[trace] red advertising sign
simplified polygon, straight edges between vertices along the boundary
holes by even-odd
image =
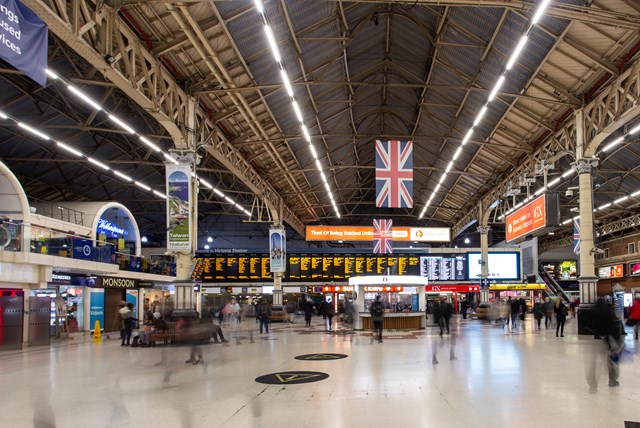
[[[452,285],[425,285],[425,291],[428,292],[479,292],[481,287],[477,284],[454,284]]]
[[[546,195],[542,195],[510,214],[506,218],[506,243],[525,236],[532,232],[546,227],[547,223],[546,214]]]

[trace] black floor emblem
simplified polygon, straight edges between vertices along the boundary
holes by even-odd
[[[318,353],[316,354],[308,354],[296,356],[295,359],[300,360],[320,361],[327,360],[334,360],[346,358],[349,356],[344,354],[326,353]]]
[[[274,373],[261,376],[255,379],[256,382],[267,384],[275,384],[282,385],[308,383],[323,380],[329,377],[328,373],[303,371],[288,371],[284,372]]]

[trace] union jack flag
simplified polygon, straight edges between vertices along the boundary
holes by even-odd
[[[402,141],[394,140],[386,141],[376,140],[376,207],[381,208],[413,208],[413,162],[412,158],[413,146],[411,141]]]
[[[392,220],[383,219],[377,220],[373,219],[373,239],[374,245],[373,254],[393,254],[392,237]]]
[[[575,218],[574,223],[574,232],[573,236],[574,240],[574,246],[573,250],[575,254],[579,254],[580,252],[580,220]]]

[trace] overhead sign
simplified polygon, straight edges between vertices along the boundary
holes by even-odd
[[[352,292],[353,290],[353,286],[323,286],[322,288],[322,292]]]
[[[0,0],[0,57],[42,86],[46,85],[47,77],[45,71],[47,67],[48,35],[48,29],[44,22],[32,11],[18,0]]]
[[[510,214],[506,218],[506,243],[527,235],[534,231],[544,228],[547,224],[546,219],[546,195],[542,195]]]
[[[373,241],[373,226],[306,226],[306,241]],[[424,242],[450,242],[450,228],[434,227],[412,228],[414,227],[392,227],[392,240],[398,242],[409,242],[413,241]]]

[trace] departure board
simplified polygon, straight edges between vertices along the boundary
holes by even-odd
[[[361,276],[366,274],[366,260],[367,260],[365,256],[355,256],[354,267],[354,276]]]
[[[323,279],[327,279],[329,280],[334,279],[334,256],[323,256],[322,261],[322,277]]]
[[[422,277],[427,277],[429,281],[447,281],[466,280],[466,265],[464,256],[434,256],[420,257],[421,268],[420,273]]]
[[[375,269],[375,275],[386,275],[387,273],[387,257],[381,256],[383,257],[376,257],[377,265],[371,267]]]
[[[215,262],[214,279],[219,280],[226,280],[226,266],[227,260],[226,256],[219,256],[215,258]]]
[[[249,257],[249,274],[251,280],[258,280],[262,279],[262,261],[263,257],[254,255]]]
[[[238,257],[236,256],[229,256],[228,258],[227,256],[226,269],[226,275],[229,280],[237,280],[238,278]]]
[[[420,275],[420,257],[416,256],[408,256],[402,255],[398,256],[396,270],[398,275]]]
[[[370,255],[372,256],[367,256],[366,259],[365,270],[364,275],[375,275],[378,273],[376,272],[377,266],[377,256]]]
[[[287,277],[290,279],[300,279],[300,272],[301,274],[300,265],[300,261],[301,257],[299,256],[290,256],[289,259],[289,266],[288,273]]]
[[[333,255],[333,278],[336,280],[340,280],[348,277],[345,276],[345,256],[339,255]]]
[[[321,279],[323,278],[322,274],[323,274],[322,270],[323,264],[323,256],[312,256],[311,259],[311,278],[314,279]]]
[[[245,255],[240,255],[242,256],[238,256],[238,274],[237,278],[240,280],[246,280],[250,279],[249,268],[249,261],[250,261],[249,257]]]
[[[300,258],[300,274],[299,278],[304,280],[305,279],[311,279],[311,257],[307,255],[302,255]]]

